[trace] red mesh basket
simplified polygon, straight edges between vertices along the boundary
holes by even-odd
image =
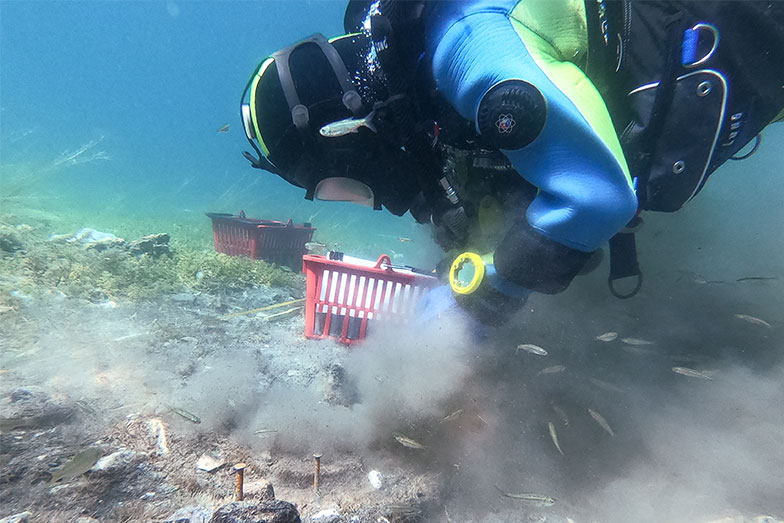
[[[324,256],[310,255],[303,256],[303,271],[306,275],[307,285],[305,316],[305,337],[316,339],[333,338],[343,343],[351,344],[365,338],[370,325],[378,321],[391,322],[406,322],[414,305],[424,292],[438,283],[437,278],[416,273],[409,269],[393,266],[388,255],[384,254],[375,262],[340,256],[343,260],[334,260]]]
[[[298,225],[293,224],[291,220],[284,222],[269,220],[248,219],[243,212],[236,216],[225,213],[206,213],[212,221],[214,243],[216,251],[222,253],[234,256],[246,256],[252,259],[260,259],[284,265],[298,267],[302,257],[307,251],[305,244],[310,241],[315,230],[309,223]]]

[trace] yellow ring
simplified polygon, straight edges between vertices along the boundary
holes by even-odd
[[[482,259],[477,253],[467,252],[458,256],[453,262],[450,269],[449,278],[451,288],[456,294],[467,295],[474,293],[479,287],[485,275],[485,265]],[[457,279],[457,275],[466,263],[470,263],[474,265],[475,269],[473,278],[468,284],[464,284]]]

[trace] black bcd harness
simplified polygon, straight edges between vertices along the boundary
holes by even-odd
[[[759,133],[784,108],[784,3],[755,1],[733,2],[703,0],[654,2],[587,0],[585,4],[589,36],[589,51],[586,73],[603,95],[613,120],[636,187],[640,211],[674,212],[696,196],[712,173],[728,159],[742,159],[751,155],[738,152],[755,139],[754,151],[759,144]],[[640,289],[642,277],[637,258],[634,234],[643,223],[639,213],[627,227],[610,240],[611,264],[609,282],[611,292],[619,298],[630,298]],[[631,277],[637,280],[630,292],[616,290],[616,281]]]

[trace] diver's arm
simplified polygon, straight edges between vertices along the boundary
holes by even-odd
[[[491,143],[495,140],[518,172],[540,190],[520,222],[498,245],[494,257],[497,277],[538,292],[553,293],[565,289],[592,252],[603,245],[634,216],[637,202],[619,144],[601,97],[590,82],[574,65],[547,56],[547,43],[526,38],[527,46],[523,41],[524,28],[514,26],[509,15],[496,9],[458,17],[432,38],[433,71],[440,90],[462,116],[477,123],[477,130]],[[508,125],[492,114],[492,103],[501,103],[513,96],[518,96],[516,124],[526,126],[515,140],[509,140]]]

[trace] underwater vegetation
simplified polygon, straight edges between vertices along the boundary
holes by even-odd
[[[120,243],[100,246],[46,237],[28,225],[2,222],[0,226],[0,306],[9,307],[42,294],[61,293],[65,296],[99,302],[121,298],[133,300],[153,299],[159,296],[188,290],[214,292],[264,285],[278,287],[304,287],[304,277],[289,270],[264,261],[226,255],[173,240],[173,246],[163,254],[146,253],[138,254]]]

